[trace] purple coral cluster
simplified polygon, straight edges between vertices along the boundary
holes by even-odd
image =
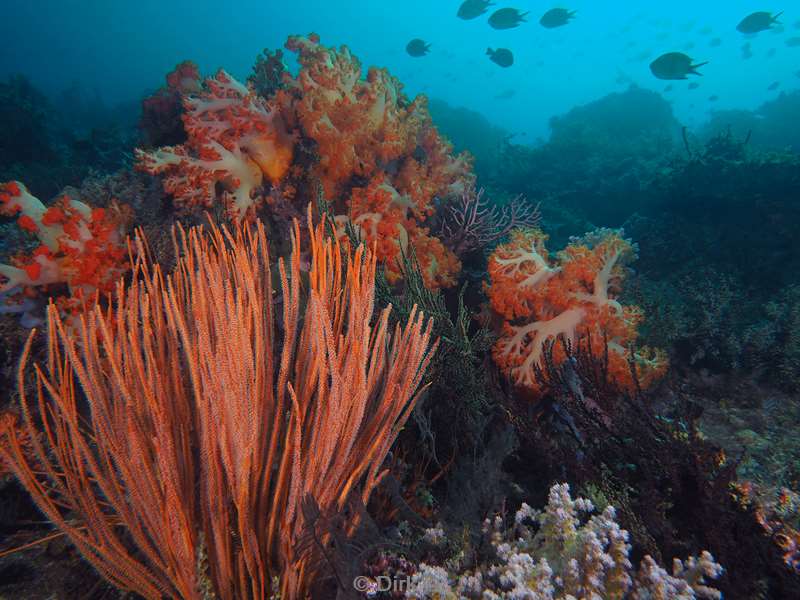
[[[458,201],[447,207],[447,213],[444,219],[440,236],[444,244],[458,256],[462,256],[479,248],[484,248],[501,239],[514,228],[537,227],[541,217],[538,205],[529,204],[521,194],[504,206],[489,203],[484,198],[484,188],[477,189],[473,186],[468,186],[462,193]]]

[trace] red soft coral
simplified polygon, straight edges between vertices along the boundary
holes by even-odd
[[[370,68],[365,79],[361,78],[361,64],[344,45],[338,50],[320,45],[318,36],[313,34],[307,37],[290,36],[285,48],[297,53],[301,68],[296,78],[285,75],[285,88],[277,93],[277,100],[289,120],[300,128],[305,136],[315,140],[320,159],[313,170],[321,182],[328,197],[338,197],[346,191],[343,186],[354,176],[372,177],[391,162],[411,153],[416,145],[413,125],[415,106],[402,96],[402,85],[384,69]]]
[[[307,37],[291,36],[285,48],[297,53],[301,69],[295,78],[285,74],[284,88],[277,92],[276,101],[287,121],[305,138],[313,140],[318,159],[311,169],[312,176],[321,183],[326,197],[332,200],[341,228],[348,220],[368,241],[378,244],[378,257],[385,263],[389,280],[396,281],[400,276],[398,257],[408,244],[414,246],[427,286],[434,287],[454,285],[460,264],[456,256],[428,231],[425,222],[435,211],[435,198],[445,200],[460,193],[474,183],[470,158],[467,154],[455,155],[452,146],[441,137],[433,125],[423,95],[410,102],[402,93],[402,85],[384,69],[372,67],[362,80],[360,63],[344,45],[337,50],[320,45],[318,36],[312,34]]]
[[[541,366],[545,344],[561,336],[570,344],[585,344],[591,339],[593,353],[604,354],[604,344],[608,344],[608,376],[623,388],[630,389],[635,385],[629,363],[629,349],[637,338],[637,328],[643,317],[638,307],[621,305],[617,298],[618,288],[625,275],[624,264],[633,257],[634,247],[616,231],[601,230],[581,240],[574,240],[553,262],[545,247],[546,236],[537,229],[514,231],[509,243],[500,245],[490,257],[488,269],[491,283],[487,287],[491,306],[505,321],[501,335],[493,348],[493,356],[498,366],[519,385],[534,392],[538,391],[536,368]],[[667,364],[663,353],[644,348],[633,355],[639,381],[644,388],[664,373]],[[562,344],[554,344],[553,359],[558,365],[567,358]]]
[[[197,65],[190,61],[184,61],[176,66],[174,70],[166,76],[166,85],[142,101],[142,112],[139,124],[144,144],[151,146],[174,145],[184,142],[186,137],[181,123],[182,105],[182,96],[191,93],[198,93],[202,91],[200,74]]]
[[[359,237],[374,247],[378,258],[384,265],[387,280],[394,284],[402,278],[402,255],[408,251],[409,245],[413,247],[419,263],[425,284],[432,289],[456,285],[455,275],[461,270],[461,263],[454,254],[444,246],[440,240],[430,235],[428,229],[419,225],[414,216],[415,204],[409,196],[402,195],[382,176],[377,176],[364,188],[353,188],[350,204],[350,217],[340,216],[336,219],[342,236],[348,223],[352,226]]]
[[[13,257],[12,264],[0,264],[0,294],[12,301],[37,289],[54,284],[66,284],[73,298],[60,300],[62,308],[82,306],[100,293],[109,293],[129,263],[124,231],[130,216],[128,209],[113,202],[108,208],[94,208],[63,195],[48,208],[21,183],[13,181],[0,185],[0,214],[7,216],[19,215],[18,220],[20,227],[34,234],[42,244],[29,255]]]
[[[137,167],[149,173],[165,175],[164,188],[175,197],[175,203],[183,208],[212,206],[217,199],[217,186],[222,190],[222,199],[231,218],[238,219],[250,216],[263,199],[261,188],[265,175],[271,183],[278,183],[291,167],[294,143],[277,111],[270,109],[265,101],[221,69],[215,77],[205,80],[205,89],[184,88],[183,101],[184,108],[183,123],[188,139],[183,145],[164,147],[154,151],[137,150]]]

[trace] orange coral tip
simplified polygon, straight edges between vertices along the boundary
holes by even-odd
[[[32,255],[35,257],[41,256],[52,257],[52,253],[46,245],[42,244],[33,251]]]
[[[38,262],[32,262],[22,267],[31,281],[37,280],[40,276],[42,267]]]
[[[56,206],[49,208],[44,214],[42,220],[42,224],[46,226],[54,225],[65,221],[66,217],[62,209]]]
[[[76,224],[70,221],[71,222],[66,222],[63,226],[64,231],[70,238],[74,240],[78,240],[80,236],[79,230]]]
[[[34,220],[30,216],[26,215],[22,215],[18,220],[18,225],[24,230],[34,233],[38,231],[38,226]]]
[[[6,192],[12,196],[17,196],[21,195],[21,190],[17,181],[11,181],[2,185],[2,189]]]
[[[105,216],[105,208],[93,208],[91,214],[91,222],[96,223],[104,220]]]

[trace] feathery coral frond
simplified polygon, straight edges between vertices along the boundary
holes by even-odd
[[[299,225],[295,224],[289,261],[278,260],[283,310],[278,316],[264,226],[176,230],[175,243],[181,257],[171,275],[139,259],[131,285],[118,284],[115,309],[82,317],[78,330],[64,326],[55,308],[50,306],[48,334],[49,361],[45,368],[35,365],[36,398],[26,392],[25,375],[33,334],[27,343],[18,374],[26,449],[17,428],[4,430],[0,452],[48,519],[67,534],[90,563],[114,585],[149,598],[200,598],[203,585],[197,567],[201,555],[218,598],[228,600],[269,598],[273,577],[280,577],[283,598],[304,598],[319,560],[297,551],[304,526],[301,504],[310,494],[324,512],[342,509],[353,492],[365,502],[382,477],[381,467],[391,445],[415,405],[417,390],[436,344],[431,343],[431,323],[414,310],[405,327],[389,331],[387,309],[372,323],[376,255],[362,246],[346,255],[335,240],[324,237],[324,225],[310,228],[312,257],[307,298],[301,293]]]

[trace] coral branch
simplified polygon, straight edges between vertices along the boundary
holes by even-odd
[[[476,190],[473,185],[464,190],[456,204],[448,206],[441,237],[444,245],[460,256],[477,249],[486,247],[508,235],[511,230],[518,228],[533,228],[537,226],[541,217],[538,206],[531,205],[520,195],[513,199],[509,204],[502,206],[490,204],[483,199],[484,189]]]
[[[416,393],[435,347],[422,314],[413,310],[405,326],[390,330],[388,307],[372,322],[376,256],[362,246],[344,258],[337,241],[323,238],[324,226],[310,227],[311,255],[307,296],[301,298],[300,225],[293,225],[291,259],[278,265],[283,311],[276,315],[265,229],[260,222],[251,228],[175,231],[180,259],[171,277],[140,259],[128,289],[120,282],[114,309],[85,315],[77,333],[65,326],[52,306],[48,319],[49,362],[35,368],[37,397],[30,399],[24,373],[34,335],[28,341],[18,374],[24,426],[3,428],[0,454],[41,509],[108,581],[147,598],[201,599],[201,584],[222,600],[262,599],[270,596],[273,578],[279,578],[282,598],[305,598],[321,561],[297,548],[305,525],[300,505],[311,494],[321,510],[340,513],[353,493],[365,503],[384,474],[380,467],[416,402]],[[206,564],[201,582],[197,564]]]

